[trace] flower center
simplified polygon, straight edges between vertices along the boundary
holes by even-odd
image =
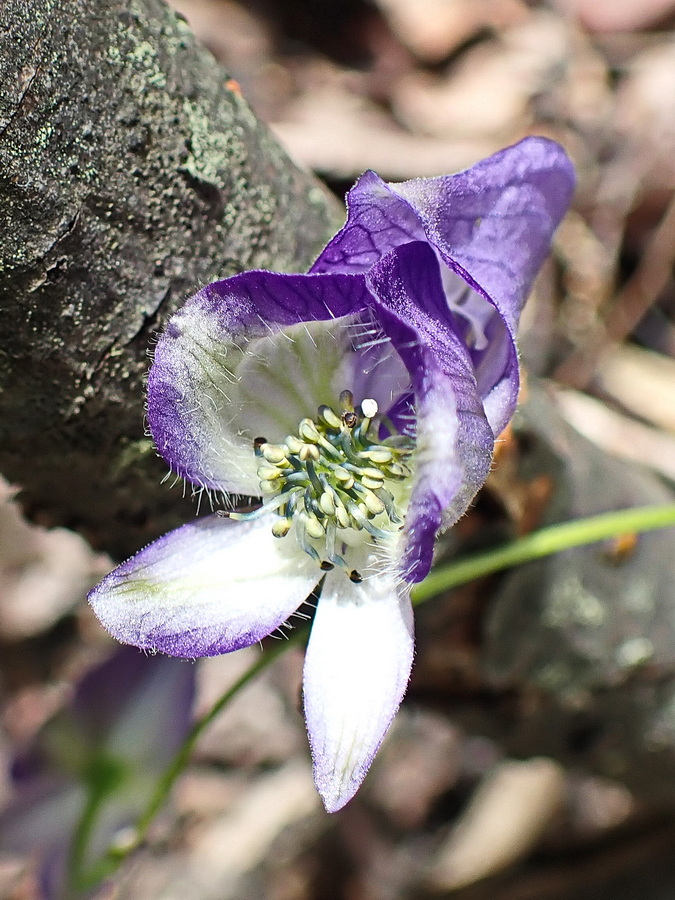
[[[351,390],[340,393],[340,411],[324,405],[319,408],[315,419],[305,418],[299,424],[296,434],[290,435],[280,444],[273,444],[261,437],[254,440],[254,451],[260,462],[257,472],[262,492],[267,497],[262,508],[277,511],[278,518],[271,529],[277,538],[284,538],[295,524],[298,544],[327,571],[338,565],[347,569],[353,582],[361,581],[361,575],[349,566],[344,557],[355,531],[376,541],[387,538],[402,526],[402,519],[397,510],[396,496],[411,473],[408,463],[413,449],[413,439],[396,433],[391,423],[385,420],[391,436],[379,441],[378,434],[383,420],[375,400],[366,398],[356,407]]]

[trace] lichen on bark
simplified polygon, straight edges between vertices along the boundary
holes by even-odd
[[[181,492],[159,484],[165,471],[144,434],[143,412],[144,380],[153,335],[184,297],[206,282],[249,268],[304,270],[340,221],[340,207],[317,182],[292,164],[209,53],[197,44],[186,23],[159,0],[6,0],[0,11],[0,215],[0,472],[22,487],[25,507],[38,520],[74,526],[115,555],[124,555],[190,514]]]

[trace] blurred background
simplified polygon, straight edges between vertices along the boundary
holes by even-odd
[[[358,797],[338,815],[326,816],[312,786],[300,703],[302,652],[293,649],[239,696],[207,732],[146,848],[126,863],[118,881],[100,896],[205,900],[396,900],[450,896],[465,900],[668,900],[675,897],[675,562],[671,531],[646,540],[630,538],[454,592],[418,611],[418,656],[409,695]],[[174,7],[224,67],[250,105],[299,164],[316,172],[341,197],[361,171],[371,167],[389,181],[457,171],[530,133],[561,141],[577,166],[579,185],[573,208],[560,228],[522,322],[521,348],[526,374],[522,413],[499,447],[497,468],[474,508],[440,549],[448,555],[529,531],[548,522],[625,505],[672,500],[675,473],[675,0],[287,0],[175,0]],[[10,799],[9,759],[71,701],[77,680],[112,650],[84,603],[85,592],[112,564],[73,533],[24,523],[9,485],[0,486],[0,688],[2,699],[0,802]],[[203,712],[258,655],[254,648],[197,664],[197,710]],[[0,857],[0,897],[15,900],[41,898],[35,862],[15,854]]]

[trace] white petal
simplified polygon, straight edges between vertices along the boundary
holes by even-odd
[[[104,627],[124,643],[185,658],[216,655],[255,643],[283,623],[311,593],[321,574],[315,562],[299,548],[292,535],[279,539],[271,534],[273,515],[266,515],[256,520],[237,522],[215,516],[197,520],[165,535],[113,571],[89,595],[90,603]]]
[[[240,427],[246,428],[250,440],[257,436],[265,436],[269,442],[280,443],[287,434],[295,434],[301,420],[306,417],[315,417],[320,404],[335,405],[340,392],[346,385],[335,386],[333,382],[335,374],[349,353],[349,336],[344,319],[325,322],[310,322],[287,327],[280,331],[250,342],[247,353],[236,373],[239,379],[238,390],[242,411]]]
[[[320,405],[336,406],[341,392],[346,389],[353,391],[357,404],[365,397],[374,399],[385,413],[401,393],[409,389],[409,376],[400,358],[389,341],[378,333],[373,325],[346,317],[328,322],[310,322],[288,327],[279,332],[251,342],[247,355],[237,370],[239,398],[246,413],[245,424],[249,440],[260,435],[275,443],[281,442],[288,433],[296,433],[299,422],[305,417],[314,418]],[[241,425],[243,430],[245,420],[242,414]]]
[[[353,584],[342,571],[328,575],[319,603],[306,656],[304,676],[305,713],[314,763],[314,781],[328,811],[332,812],[342,807],[358,789],[399,706],[408,682],[413,656],[413,619],[409,594],[390,573],[373,574],[360,585]]]
[[[290,325],[274,332],[259,326],[262,334],[232,336],[221,326],[216,311],[195,302],[178,313],[157,345],[154,363],[149,375],[148,410],[150,426],[159,451],[177,474],[205,487],[226,492],[257,495],[260,488],[252,442],[260,436],[272,443],[281,443],[288,434],[295,434],[302,418],[315,416],[320,405],[336,406],[341,390],[352,389],[358,402],[364,397],[373,397],[384,412],[409,386],[409,376],[396,352],[371,324],[348,317]]]

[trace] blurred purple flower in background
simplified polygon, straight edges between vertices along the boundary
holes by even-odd
[[[0,814],[0,846],[5,852],[36,855],[42,892],[47,899],[76,896],[100,882],[102,861],[121,830],[134,824],[147,805],[159,779],[184,740],[190,726],[195,687],[195,665],[166,657],[154,657],[125,646],[102,664],[87,673],[78,686],[71,707],[42,728],[33,744],[15,759],[12,774],[16,796]]]
[[[348,193],[348,220],[305,276],[252,271],[204,287],[173,317],[157,346],[149,378],[148,416],[157,447],[176,474],[211,493],[259,497],[262,505],[249,514],[236,511],[200,519],[162,537],[111,573],[89,596],[102,624],[121,641],[181,657],[212,656],[253,644],[283,624],[320,583],[320,593],[305,662],[304,701],[316,783],[329,812],[341,808],[356,792],[404,695],[414,654],[410,588],[430,571],[435,535],[463,514],[489,472],[495,439],[511,418],[518,394],[518,359],[514,338],[520,311],[574,190],[574,172],[562,148],[547,139],[529,138],[459,174],[390,184],[368,171]]]

